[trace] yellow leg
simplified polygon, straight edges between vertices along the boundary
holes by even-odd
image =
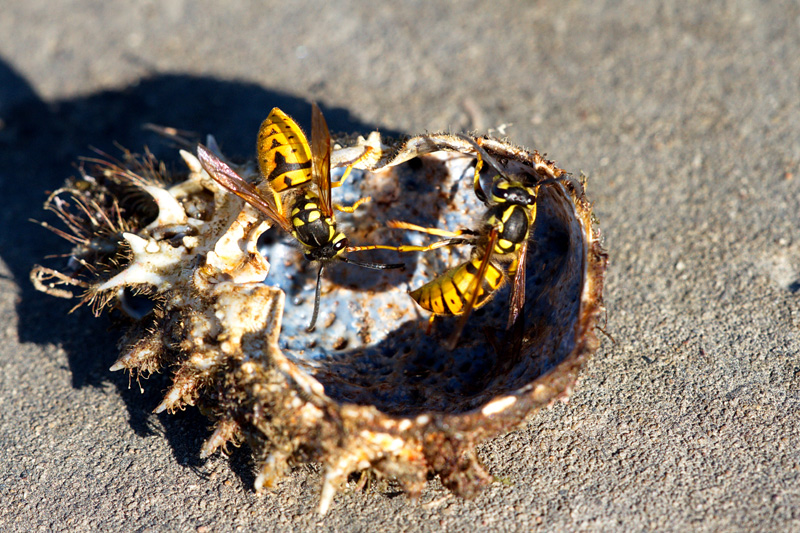
[[[480,172],[482,168],[483,164],[483,160],[480,150],[476,150],[476,154],[477,158],[476,164],[474,172],[474,180],[473,184],[474,192],[477,198],[481,201],[485,203],[487,200],[486,196],[481,186],[480,181]]]
[[[423,246],[409,245],[392,246],[386,245],[376,245],[356,246],[348,247],[346,251],[350,252],[378,249],[391,250],[401,252],[424,252],[448,246],[464,244],[471,242],[466,239],[460,238],[453,238],[435,242],[431,244]]]
[[[431,314],[427,322],[426,332],[426,335],[430,335],[432,334],[434,322],[437,315],[435,313],[431,313]]]
[[[284,216],[283,209],[283,204],[280,193],[275,192],[273,191],[274,200],[274,204],[278,213],[280,216]]]
[[[411,223],[393,220],[388,222],[387,226],[392,228],[403,229],[420,232],[443,237],[456,237],[470,233],[462,230],[454,232],[437,228],[431,228],[419,226]]]
[[[387,223],[388,227],[417,231],[447,238],[424,246],[410,245],[391,246],[389,245],[372,245],[348,247],[347,252],[381,249],[403,252],[425,252],[448,246],[470,243],[470,240],[462,237],[464,235],[475,235],[471,230],[459,230],[454,232],[437,228],[428,228],[405,222],[399,221],[391,221]]]
[[[508,269],[508,276],[513,279],[516,275],[518,269],[519,263],[519,262],[518,258],[515,258],[509,266]]]
[[[339,204],[334,204],[334,208],[341,212],[352,213],[361,205],[371,200],[371,197],[364,197],[355,202],[352,206],[343,206]]]
[[[334,188],[342,186],[345,181],[349,176],[353,168],[359,163],[367,159],[374,149],[368,145],[365,149],[364,153],[346,167],[346,169],[340,180],[335,182],[331,182],[331,187]]]

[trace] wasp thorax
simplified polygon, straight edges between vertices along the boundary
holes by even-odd
[[[304,245],[311,248],[324,247],[333,242],[339,234],[336,230],[334,218],[325,216],[320,207],[320,199],[309,192],[297,199],[293,206],[291,220],[294,236]]]
[[[524,206],[530,206],[535,204],[536,200],[536,196],[532,189],[525,187],[519,183],[500,180],[496,180],[492,187],[491,193],[494,201],[500,203],[506,203]]]

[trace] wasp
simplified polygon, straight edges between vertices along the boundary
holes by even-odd
[[[373,248],[369,246],[351,247],[345,234],[337,229],[334,210],[351,213],[360,205],[370,200],[369,196],[362,198],[349,207],[331,203],[331,189],[342,185],[359,159],[349,165],[339,182],[332,182],[330,177],[331,141],[327,124],[318,106],[313,103],[311,141],[310,146],[304,133],[297,123],[278,108],[274,108],[261,125],[256,146],[259,168],[263,181],[256,186],[246,181],[202,144],[198,145],[198,157],[203,167],[216,182],[254,207],[296,239],[302,247],[305,259],[319,263],[317,274],[314,305],[309,332],[314,330],[319,310],[322,272],[327,265],[336,260],[372,269],[391,269],[404,268],[405,264],[387,264],[356,261],[345,257],[346,252]],[[313,182],[316,190],[309,187]]]
[[[518,324],[525,300],[525,278],[528,243],[537,212],[537,198],[539,187],[558,180],[550,179],[531,184],[503,172],[499,164],[473,139],[463,136],[458,136],[475,147],[477,159],[474,172],[473,187],[475,195],[487,207],[478,230],[462,229],[455,231],[423,227],[406,222],[396,221],[389,222],[390,227],[426,233],[446,238],[425,246],[379,246],[403,252],[414,251],[424,252],[455,245],[471,245],[472,249],[468,260],[448,270],[410,293],[411,297],[424,309],[432,313],[430,323],[438,316],[461,316],[448,344],[449,350],[454,348],[472,311],[486,304],[509,277],[513,280],[507,329]],[[492,180],[491,190],[487,194],[481,183],[480,174],[486,160],[498,173]]]

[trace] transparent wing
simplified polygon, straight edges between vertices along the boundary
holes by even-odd
[[[511,295],[509,318],[507,328],[509,331],[516,322],[525,303],[525,282],[528,239],[525,239],[522,243],[519,252]]]
[[[331,144],[330,135],[327,124],[321,111],[315,102],[312,105],[312,120],[311,143],[313,176],[318,188],[322,211],[327,216],[333,216],[333,212],[331,196],[330,164],[331,152]]]
[[[459,319],[458,323],[447,344],[449,350],[454,349],[466,324],[469,317],[477,302],[480,288],[486,275],[487,270],[493,254],[492,253],[498,240],[499,230],[495,227],[490,231],[483,258],[471,289],[471,297]]]
[[[199,144],[197,149],[198,157],[203,167],[214,180],[226,189],[238,196],[261,212],[274,222],[281,226],[286,232],[291,233],[292,229],[291,222],[285,217],[280,215],[272,204],[264,198],[254,186],[247,182],[203,145]]]

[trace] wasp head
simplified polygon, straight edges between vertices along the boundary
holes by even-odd
[[[533,188],[525,186],[518,182],[514,182],[503,179],[498,179],[493,182],[491,193],[492,200],[497,203],[504,203],[530,207],[536,203],[536,194]]]
[[[332,237],[328,242],[315,246],[307,246],[304,251],[304,257],[310,261],[329,261],[341,255],[345,250],[349,243],[345,235],[341,232],[335,231]]]

